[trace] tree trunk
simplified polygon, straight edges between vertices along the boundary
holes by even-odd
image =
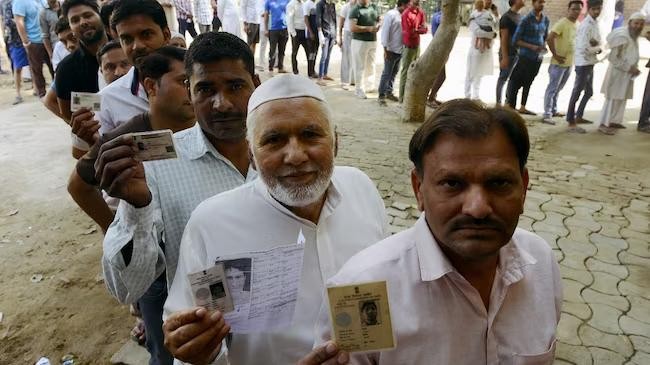
[[[416,61],[412,62],[409,68],[406,84],[404,102],[402,121],[407,122],[421,123],[424,122],[425,116],[426,100],[430,89],[439,72],[442,70],[447,61],[455,40],[459,31],[459,0],[442,0],[442,18],[441,23],[432,40],[425,51]]]

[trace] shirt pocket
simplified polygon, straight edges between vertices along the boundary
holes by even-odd
[[[535,354],[521,354],[513,353],[511,365],[548,365],[552,364],[555,357],[556,339],[554,339],[549,349],[543,353]]]

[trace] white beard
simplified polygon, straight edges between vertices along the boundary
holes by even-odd
[[[258,173],[266,185],[271,195],[277,200],[283,204],[290,207],[303,207],[314,203],[320,199],[326,192],[330,184],[334,167],[332,164],[328,169],[318,171],[318,175],[315,181],[309,185],[291,186],[285,186],[280,183],[277,178],[273,177],[267,176],[260,170]]]

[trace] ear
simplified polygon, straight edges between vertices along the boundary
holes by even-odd
[[[168,45],[171,38],[171,32],[169,28],[170,27],[166,27],[162,29],[165,42],[165,45]]]
[[[250,144],[250,141],[249,143],[248,153],[249,157],[249,162],[252,168],[253,169],[257,171],[255,161]]]
[[[143,80],[143,84],[146,92],[148,96],[156,96],[157,92],[157,86],[158,88],[157,82],[153,79],[148,77]]]
[[[418,210],[423,211],[424,211],[424,205],[423,201],[424,198],[422,194],[421,187],[422,182],[420,177],[419,177],[415,167],[414,167],[411,172],[411,180],[413,191],[417,201],[418,206]]]
[[[257,87],[261,85],[261,82],[258,74],[254,74],[252,78],[254,86]]]
[[[339,136],[338,132],[335,126],[335,129],[334,134],[335,132],[334,139],[334,156],[335,158],[338,154],[339,142]]]
[[[522,202],[521,213],[523,213],[526,196],[529,183],[529,174],[528,170],[525,166],[522,175],[522,184],[523,188],[522,197]]]

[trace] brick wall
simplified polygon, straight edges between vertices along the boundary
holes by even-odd
[[[545,12],[550,19],[552,23],[558,19],[566,15],[569,0],[546,0],[545,8]],[[624,0],[625,4],[625,18],[627,19],[632,13],[640,10],[645,3],[646,0]],[[527,0],[526,3],[530,3]]]

